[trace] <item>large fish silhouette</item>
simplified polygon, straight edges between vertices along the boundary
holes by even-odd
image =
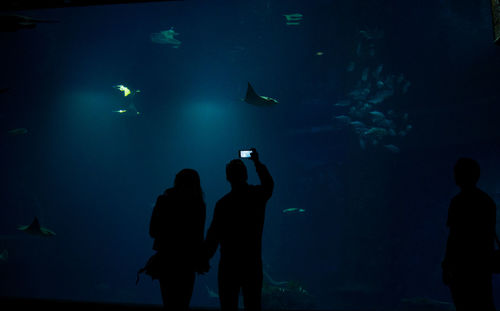
[[[47,228],[41,227],[37,217],[35,217],[32,223],[29,225],[18,226],[18,230],[20,230],[32,235],[40,236],[45,237],[55,236],[56,234],[55,232]]]
[[[279,103],[277,100],[269,97],[263,96],[259,96],[255,91],[249,82],[248,81],[248,86],[246,96],[244,100],[246,102],[249,104],[257,106],[271,106]]]

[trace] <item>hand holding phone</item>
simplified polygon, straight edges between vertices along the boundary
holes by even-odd
[[[245,150],[240,150],[239,153],[239,157],[242,159],[247,159],[251,158],[251,155],[254,149],[243,149]]]
[[[254,161],[255,162],[259,162],[259,158],[258,153],[255,148],[250,148],[252,149],[247,149],[241,150],[239,151],[239,155],[241,159],[250,159]]]

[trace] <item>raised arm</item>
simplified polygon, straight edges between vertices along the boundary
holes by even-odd
[[[274,186],[274,182],[266,166],[260,162],[259,155],[256,150],[257,149],[252,149],[253,151],[251,154],[251,159],[254,163],[256,168],[257,173],[261,183],[260,187],[261,186],[265,194],[266,199],[270,198],[272,194]]]

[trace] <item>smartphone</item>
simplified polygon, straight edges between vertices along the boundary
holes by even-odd
[[[246,159],[251,158],[251,153],[254,151],[252,150],[240,150],[239,153],[239,157],[243,159]]]

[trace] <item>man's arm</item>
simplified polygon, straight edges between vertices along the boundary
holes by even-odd
[[[274,186],[274,182],[266,166],[260,162],[259,156],[256,150],[257,149],[252,149],[251,158],[252,159],[255,165],[257,173],[261,183],[261,186],[264,191],[266,199],[270,198],[272,194]]]
[[[214,210],[214,214],[212,222],[207,232],[205,243],[205,246],[204,246],[207,258],[209,259],[213,257],[218,247],[220,241],[219,232],[219,219],[217,211],[217,205]]]

